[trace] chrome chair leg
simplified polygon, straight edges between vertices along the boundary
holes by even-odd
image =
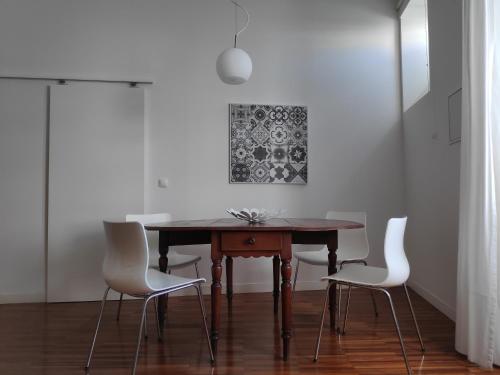
[[[150,301],[148,300],[152,297],[146,297],[144,300],[140,322],[138,337],[136,349],[133,366],[132,371],[132,375],[135,375],[138,360],[142,338],[142,331],[145,320],[147,304]]]
[[[340,326],[341,316],[341,310],[342,292],[342,285],[337,283],[338,295],[337,314],[338,318],[337,319],[337,334],[341,334]]]
[[[348,294],[346,304],[346,308],[344,318],[342,333],[342,335],[345,335],[346,324],[349,310],[350,301],[351,295],[351,291],[352,287],[353,286],[349,285],[348,290]]]
[[[117,312],[116,321],[119,321],[120,317],[121,308],[122,304],[123,297],[123,293],[120,293],[120,295],[118,307]]]
[[[206,315],[204,306],[203,297],[200,285],[195,285],[194,287],[196,288],[198,296],[200,308],[202,315],[203,322],[207,340],[209,349],[210,358],[212,363],[216,362],[215,361],[209,332],[206,320]]]
[[[379,316],[377,307],[373,291],[374,290],[370,289],[370,295],[372,302],[373,307],[375,316],[377,317]],[[368,265],[366,261],[364,260],[362,260],[361,263],[365,265],[363,266],[367,266]]]
[[[341,332],[340,328],[341,314],[341,310],[342,290],[342,285],[341,285],[337,283],[338,296],[337,313],[337,321],[336,319],[337,325],[336,331],[340,336]],[[342,262],[341,262],[339,266],[339,270],[342,270],[343,266],[346,262],[344,261]]]
[[[148,335],[147,320],[147,309],[146,312],[144,316],[144,339],[146,340],[148,339]]]
[[[295,293],[297,278],[298,273],[299,269],[300,260],[297,259],[297,263],[295,271],[293,284],[292,291],[292,300],[293,298]]]
[[[108,287],[105,291],[101,304],[100,309],[99,315],[95,332],[93,338],[85,369],[87,371],[89,370],[92,357],[94,349],[97,336],[102,318],[103,313],[108,293],[109,293],[110,287]]]
[[[318,335],[316,343],[316,347],[315,352],[314,359],[315,363],[318,360],[320,343],[324,324],[324,319],[329,297],[329,290],[332,285],[334,285],[333,283],[329,283],[329,284],[326,289],[324,300],[323,308],[321,316],[320,326]]]
[[[194,263],[195,270],[196,274],[196,277],[199,278],[199,271],[197,263]]]
[[[406,283],[403,284],[407,299],[411,312],[413,319],[415,327],[420,343],[421,347],[421,351],[424,352],[425,350],[419,327],[417,321],[415,314],[410,298],[407,288]]]
[[[394,306],[392,300],[390,293],[385,289],[379,289],[385,293],[389,301],[393,317],[394,322],[399,339],[402,353],[403,355],[408,375],[411,375],[412,373],[411,369],[407,356],[403,339],[400,329]]]

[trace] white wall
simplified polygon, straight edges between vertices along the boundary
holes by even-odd
[[[48,89],[27,81],[22,82],[4,81],[0,83],[0,255],[0,302],[43,301],[45,286],[45,223],[46,207],[45,202],[46,180],[45,170],[46,164],[47,93]]]
[[[460,143],[450,145],[448,138],[448,96],[461,86],[461,0],[440,0],[428,2],[430,51],[430,67],[431,89],[429,93],[403,114],[406,164],[405,162],[408,215],[407,248],[412,267],[411,284],[416,290],[452,319],[455,315],[456,276],[457,260]]]
[[[48,302],[60,302],[100,300],[106,285],[102,277],[102,265],[106,244],[102,221],[125,217],[131,211],[140,212],[144,210],[144,88],[92,83],[79,83],[68,85],[51,85],[50,90],[49,163],[48,186],[47,269],[47,287],[46,298]],[[77,269],[71,269],[70,264],[77,265]]]
[[[234,8],[224,0],[79,0],[0,0],[0,50],[9,52],[0,55],[0,74],[46,75],[136,79],[149,78],[156,82],[149,90],[149,109],[146,133],[146,209],[152,212],[170,211],[176,218],[201,218],[224,216],[225,207],[252,206],[286,208],[290,216],[323,216],[329,208],[367,211],[373,263],[382,264],[382,245],[386,219],[404,212],[403,156],[399,90],[398,23],[393,0],[242,0],[251,14],[250,28],[240,36],[240,45],[248,51],[254,61],[254,75],[245,86],[228,86],[221,83],[215,72],[215,61],[218,54],[232,43]],[[309,180],[306,186],[228,185],[228,106],[229,102],[303,104],[309,107]],[[240,290],[270,290],[272,262],[263,260],[236,260],[236,281]],[[315,286],[323,270],[303,267],[301,287]],[[160,176],[169,177],[170,185],[166,190],[155,186]],[[203,275],[209,277],[208,251],[201,267]]]

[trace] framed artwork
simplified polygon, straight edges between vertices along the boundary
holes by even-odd
[[[307,184],[308,145],[307,138],[308,111],[306,106],[284,105],[237,104],[229,104],[230,137],[230,164],[229,179],[230,183],[284,184]]]

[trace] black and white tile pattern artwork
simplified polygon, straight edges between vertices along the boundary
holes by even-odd
[[[308,115],[306,106],[277,105],[235,104],[230,104],[230,183],[307,184],[307,131]]]

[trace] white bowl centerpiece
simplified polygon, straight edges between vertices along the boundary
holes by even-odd
[[[273,210],[260,208],[253,208],[247,209],[249,208],[236,209],[230,208],[225,210],[226,212],[238,219],[249,222],[251,224],[262,223],[270,219],[275,218],[282,214],[284,210]]]

